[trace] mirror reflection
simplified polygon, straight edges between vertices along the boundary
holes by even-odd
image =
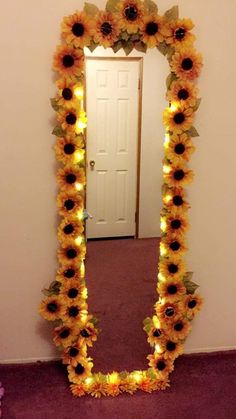
[[[99,47],[93,55],[86,50],[86,110],[88,118],[87,135],[87,174],[86,207],[89,215],[86,224],[87,251],[86,262],[86,276],[89,295],[88,302],[91,312],[98,318],[101,331],[90,353],[93,358],[96,371],[145,369],[149,347],[143,327],[143,319],[151,314],[156,298],[157,269],[159,253],[159,216],[161,205],[161,189],[162,179],[161,166],[164,129],[162,125],[162,111],[166,105],[164,99],[166,69],[157,51],[151,51],[145,55],[134,53],[130,58]]]

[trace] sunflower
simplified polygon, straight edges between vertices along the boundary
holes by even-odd
[[[200,311],[202,307],[203,303],[203,298],[199,295],[191,295],[191,294],[185,297],[184,304],[185,308],[187,317],[189,320],[192,320],[196,313]]]
[[[57,205],[59,212],[60,215],[65,217],[69,216],[72,217],[77,215],[77,213],[82,211],[83,209],[84,203],[83,196],[79,195],[78,193],[74,191],[70,192],[67,190],[68,191],[63,191],[58,194],[57,201]]]
[[[163,326],[168,323],[172,323],[177,319],[179,318],[183,311],[183,305],[182,301],[176,302],[178,301],[172,302],[167,301],[167,302],[162,303],[158,302],[155,304],[155,308],[157,315],[158,318]]]
[[[148,48],[153,48],[165,40],[165,38],[169,36],[171,32],[168,28],[164,18],[154,13],[152,13],[144,17],[142,26],[140,28],[141,40],[146,44]]]
[[[169,25],[170,31],[171,31],[171,35],[167,40],[166,42],[176,47],[183,47],[183,46],[192,44],[196,38],[195,37],[190,31],[194,28],[194,25],[191,19],[178,19],[176,20],[172,20]]]
[[[165,324],[166,330],[166,334],[168,335],[169,339],[176,341],[177,340],[185,340],[191,330],[191,325],[189,321],[181,317],[177,319],[176,319],[174,323],[165,322],[167,323]]]
[[[93,342],[94,342],[97,340],[98,330],[90,320],[91,316],[88,316],[88,320],[86,322],[80,330],[79,337],[79,341],[81,345],[85,344],[91,347],[93,346]]]
[[[186,107],[194,107],[196,103],[197,99],[198,90],[194,84],[187,80],[175,80],[177,81],[173,81],[170,88],[167,92],[167,100],[170,102],[178,103],[179,102]]]
[[[168,166],[169,168],[168,173],[163,172],[163,178],[165,183],[170,187],[184,187],[192,182],[194,174],[194,172],[186,167],[186,165],[180,163],[180,162],[175,164],[174,161],[172,166]],[[180,146],[178,149],[179,151],[182,144],[178,143],[176,147]]]
[[[166,222],[167,226],[166,232],[168,235],[172,233],[173,237],[180,237],[184,235],[188,229],[189,227],[189,223],[187,218],[186,215],[177,215],[167,214],[166,218]]]
[[[100,11],[97,16],[95,21],[94,38],[94,42],[97,43],[105,48],[110,47],[118,40],[120,32],[120,25],[119,20],[116,19],[113,13]]]
[[[156,380],[149,378],[151,377],[146,374],[146,371],[137,371],[139,372],[134,371],[133,375],[135,380],[136,374],[137,376],[137,387],[143,391],[148,392],[146,393],[151,393],[151,392],[156,390],[158,386]]]
[[[107,393],[107,389],[106,376],[100,373],[96,373],[98,374],[93,374],[93,376],[91,378],[91,383],[90,381],[87,385],[86,383],[86,389],[89,394],[96,398],[100,398],[101,396],[105,396]]]
[[[73,341],[75,341],[78,333],[78,329],[72,326],[58,326],[60,327],[56,327],[53,332],[53,340],[56,346],[68,347],[71,346]]]
[[[130,394],[134,394],[134,393],[137,389],[137,385],[134,381],[131,376],[127,375],[127,377],[123,378],[122,379],[120,385],[120,389],[122,392],[126,392]]]
[[[189,203],[186,201],[185,197],[185,193],[184,189],[180,187],[170,188],[165,185],[165,188],[163,192],[163,201],[165,206],[167,210],[173,211],[174,209],[178,209],[183,213],[187,211],[190,207]]]
[[[73,107],[75,108],[61,109],[59,110],[57,114],[57,119],[61,126],[64,131],[68,133],[75,133],[76,128],[76,124],[79,118],[80,111],[81,110],[76,108],[78,107]]]
[[[170,64],[173,72],[175,72],[178,77],[183,80],[192,80],[196,79],[199,75],[201,70],[202,64],[202,59],[201,55],[191,48],[184,48],[180,50],[176,50],[175,54],[172,56],[172,60]]]
[[[76,160],[76,155],[79,153],[84,156],[84,150],[81,148],[84,146],[83,139],[81,136],[75,136],[77,137],[71,136],[67,136],[63,138],[61,137],[57,138],[55,146],[56,157],[58,161],[66,165],[67,164],[73,164]]]
[[[90,45],[93,31],[94,24],[93,19],[87,15],[84,11],[80,12],[77,12],[71,15],[64,17],[61,27],[62,38],[66,41],[66,43],[77,48],[82,48]]]
[[[159,354],[152,354],[154,355],[150,355],[146,358],[149,360],[149,365],[153,368],[159,379],[164,379],[168,376],[170,372],[172,372],[174,368],[173,363],[170,359],[165,359],[164,356],[163,356]]]
[[[80,270],[78,266],[74,263],[71,263],[71,264],[61,268],[57,271],[56,280],[64,284],[65,282],[80,279]],[[64,288],[61,288],[60,291],[63,289],[64,291]]]
[[[79,236],[83,233],[84,228],[82,224],[77,222],[78,221],[74,219],[70,219],[64,218],[66,219],[63,219],[58,229],[58,235],[57,233],[58,240],[66,245]]]
[[[83,358],[85,359],[79,361],[76,366],[69,365],[67,368],[69,374],[68,375],[69,381],[75,384],[79,384],[83,379],[87,377],[91,374],[91,370],[93,366],[93,364],[91,358]]]
[[[143,19],[144,11],[142,2],[138,0],[122,0],[118,3],[117,7],[118,13],[118,17],[120,21],[121,28],[127,31],[129,35],[130,34],[137,33],[139,28],[141,27],[143,23]]]
[[[78,383],[80,384],[74,384],[70,385],[70,390],[71,388],[72,394],[76,397],[80,397],[85,395],[86,393],[85,388],[85,384],[82,382]]]
[[[85,183],[85,170],[82,168],[80,168],[76,165],[72,165],[68,164],[63,168],[59,169],[57,173],[57,181],[59,185],[63,191],[72,192],[74,192],[77,185],[84,185]]]
[[[180,104],[177,106],[171,107],[173,106],[167,107],[163,114],[163,122],[167,129],[167,130],[172,132],[175,134],[180,134],[184,131],[185,131],[189,130],[192,125],[193,121],[193,112],[192,108],[186,108]]]
[[[63,77],[56,81],[56,84],[58,88],[57,105],[65,108],[72,107],[78,105],[76,96],[74,95],[74,91],[77,84],[78,83],[74,80],[69,79],[65,77]]]
[[[66,306],[64,308],[62,312],[61,318],[67,325],[74,324],[80,320],[81,320],[81,316],[86,315],[87,313],[87,305],[84,300],[80,299],[77,298],[76,300],[71,302]]]
[[[70,303],[75,301],[81,298],[81,294],[83,290],[85,285],[84,280],[72,279],[67,279],[66,282],[64,280],[60,289],[60,296],[62,296],[65,302]]]
[[[120,389],[120,385],[121,381],[118,373],[114,372],[111,373],[107,375],[107,394],[113,396],[113,397],[119,395],[121,391]]]
[[[39,314],[47,320],[52,321],[54,321],[60,319],[63,311],[63,300],[60,296],[56,295],[54,295],[48,297],[41,302],[39,309]]]
[[[53,59],[53,69],[59,72],[61,76],[71,78],[80,76],[83,70],[84,66],[84,54],[82,49],[76,49],[72,47],[65,45],[59,45],[57,49]]]
[[[176,237],[171,235],[167,235],[161,239],[160,248],[160,252],[161,256],[167,256],[167,255],[171,258],[176,257],[178,258],[184,255],[188,249],[186,242],[183,237],[180,237],[176,238]]]
[[[183,133],[179,135],[175,134],[172,134],[168,143],[168,147],[166,147],[165,152],[166,158],[171,161],[174,165],[177,164],[181,163],[184,161],[189,161],[191,155],[195,150],[195,148],[190,138],[186,133]]]
[[[162,281],[158,281],[157,290],[157,291],[161,298],[166,299],[171,303],[180,300],[186,293],[186,289],[184,286],[182,281],[178,279],[167,279],[169,280]]]
[[[63,364],[69,364],[73,366],[76,366],[79,361],[82,360],[87,357],[87,349],[86,345],[80,346],[79,347],[78,343],[74,343],[73,345],[68,347],[64,349],[62,356],[62,360]]]
[[[148,343],[152,346],[154,346],[161,343],[162,342],[164,338],[164,334],[162,329],[159,327],[155,327],[157,326],[153,325],[148,333],[148,340],[147,338]]]
[[[180,259],[176,257],[172,257],[172,258],[160,260],[159,265],[159,271],[165,278],[166,279],[174,279],[183,277],[183,276],[186,272],[186,266],[184,262]]]
[[[162,356],[166,359],[174,360],[183,353],[184,349],[183,345],[179,342],[176,342],[172,340],[168,339],[169,340],[166,340],[162,347],[163,351]]]
[[[79,266],[81,262],[85,257],[86,249],[85,245],[83,245],[77,246],[72,243],[71,244],[58,250],[57,255],[58,253],[58,259],[61,265],[68,267],[71,263],[75,263]]]

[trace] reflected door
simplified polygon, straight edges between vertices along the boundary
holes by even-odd
[[[139,62],[131,60],[107,59],[88,59],[86,61],[86,106],[88,119],[87,134],[87,191],[86,204],[88,212],[93,217],[87,220],[87,238],[135,236],[136,224],[137,167],[138,133],[139,85]]]

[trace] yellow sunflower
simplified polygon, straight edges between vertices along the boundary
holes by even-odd
[[[81,345],[85,344],[91,347],[93,346],[93,342],[94,342],[97,340],[98,330],[90,320],[90,317],[92,316],[88,316],[88,319],[80,330],[79,341]]]
[[[162,347],[163,351],[162,356],[163,354],[163,358],[167,359],[174,360],[183,353],[184,349],[183,345],[179,342],[177,342],[173,341],[169,339],[167,340],[166,340]]]
[[[165,154],[168,160],[169,160],[174,164],[178,164],[183,162],[184,161],[189,161],[191,155],[195,150],[195,148],[192,142],[190,137],[185,133],[181,133],[183,134],[177,135],[175,134],[171,135],[170,140],[168,144],[168,146],[165,151]]]
[[[158,281],[157,291],[161,298],[168,300],[168,302],[175,302],[181,299],[186,293],[186,289],[184,286],[182,281],[178,279],[167,279],[169,280],[162,281]]]
[[[183,237],[179,237],[177,238],[171,235],[167,235],[161,239],[160,248],[160,252],[161,256],[167,256],[171,258],[176,257],[178,258],[184,255],[188,249],[187,246],[186,242]]]
[[[194,107],[196,103],[197,99],[198,90],[196,86],[194,84],[187,80],[176,80],[178,81],[173,81],[170,88],[167,92],[167,100],[170,102],[178,103],[179,102],[186,107]]]
[[[168,214],[166,217],[166,221],[167,227],[166,232],[168,235],[172,233],[173,237],[180,237],[184,235],[188,229],[189,227],[189,223],[187,218],[186,215],[176,215]]]
[[[130,394],[134,394],[134,393],[137,389],[137,385],[134,381],[131,376],[128,375],[127,377],[121,379],[120,388],[120,389],[122,392],[126,392]]]
[[[194,318],[195,314],[201,310],[203,303],[203,298],[199,295],[187,295],[184,301],[184,305],[186,312],[187,318],[191,320]]]
[[[163,172],[163,178],[165,183],[170,187],[184,187],[189,184],[193,181],[194,172],[186,167],[187,166],[182,163],[176,163],[175,165],[174,161],[172,166],[168,166],[169,168],[168,173]],[[184,148],[184,145],[180,143],[176,145],[176,149],[179,151],[183,150],[182,145]],[[180,210],[181,212],[181,207]]]
[[[61,268],[57,271],[56,280],[62,283],[63,284],[68,281],[72,281],[73,279],[76,280],[80,279],[80,270],[77,264],[75,263],[71,263],[71,264]],[[63,289],[64,291],[64,288],[61,288],[60,291]]]
[[[165,187],[165,189],[163,193],[163,202],[166,208],[166,209],[171,211],[176,208],[183,212],[186,212],[190,207],[189,203],[186,201],[184,189],[182,187],[178,187],[172,188]]]
[[[68,133],[75,133],[76,129],[76,124],[79,118],[80,113],[80,109],[78,109],[74,107],[75,108],[71,108],[65,109],[63,108],[58,111],[57,115],[57,119],[61,126],[64,131]]]
[[[168,301],[163,303],[157,302],[155,305],[155,309],[158,317],[163,328],[166,322],[166,324],[168,323],[172,323],[180,317],[180,316],[183,312],[183,305],[182,301],[179,301],[171,302]]]
[[[66,279],[66,281],[63,280],[62,285],[60,289],[60,294],[66,303],[71,302],[73,302],[81,298],[81,294],[84,288],[85,284],[84,285],[84,280],[72,279]]]
[[[64,349],[62,356],[62,360],[63,364],[68,364],[74,366],[76,366],[79,361],[82,360],[87,357],[87,349],[86,345],[80,346],[76,343],[72,344],[74,345],[68,347]]]
[[[129,33],[127,34],[137,33],[141,25],[142,27],[143,21],[144,11],[143,4],[141,1],[137,0],[122,0],[118,3],[117,7],[118,13],[118,18],[120,18],[120,24],[122,29],[127,31]]]
[[[72,392],[73,396],[78,397],[84,396],[86,393],[86,385],[82,382],[78,383],[80,384],[74,384],[70,385],[70,388]]]
[[[167,129],[167,130],[172,132],[175,134],[180,134],[184,131],[185,131],[189,130],[193,123],[193,109],[189,107],[190,108],[186,108],[180,104],[173,107],[171,106],[167,108],[166,109],[163,114],[163,122]]]
[[[165,323],[166,333],[168,335],[169,339],[176,341],[176,340],[180,340],[182,341],[186,339],[191,330],[191,325],[189,321],[181,317],[178,319],[176,319],[174,323],[167,322]]]
[[[54,321],[60,319],[63,311],[63,300],[60,296],[56,295],[54,295],[48,297],[41,302],[39,309],[39,314],[47,320],[52,321]]]
[[[95,20],[94,37],[94,42],[97,43],[105,48],[110,47],[118,40],[120,32],[120,25],[119,20],[115,17],[113,13],[100,11],[97,16]]]
[[[66,41],[66,43],[77,48],[82,48],[90,45],[93,31],[94,23],[93,19],[89,16],[83,11],[81,12],[78,11],[72,15],[64,17],[61,27],[62,38]]]
[[[73,341],[75,341],[78,333],[78,329],[72,326],[58,326],[60,327],[56,327],[53,332],[53,340],[56,346],[58,346],[67,347],[72,345]]]
[[[85,258],[86,249],[84,245],[78,246],[77,246],[72,243],[71,244],[66,246],[59,249],[57,253],[59,262],[62,266],[70,266],[71,263],[76,263],[74,264],[80,265],[82,260]]]
[[[158,386],[157,384],[157,380],[151,379],[150,376],[147,375],[146,371],[134,371],[133,375],[135,379],[136,375],[137,377],[137,386],[139,389],[148,393],[152,393],[151,392],[156,390]]]
[[[87,305],[83,299],[78,299],[77,297],[77,299],[73,301],[68,303],[68,305],[64,306],[62,313],[61,318],[67,325],[74,324],[78,323],[79,319],[80,321],[82,316],[87,314]]]
[[[80,168],[76,165],[69,165],[71,164],[67,165],[63,168],[59,169],[57,173],[57,181],[60,187],[63,191],[72,192],[76,190],[77,185],[84,185],[85,183],[85,170],[82,168]]]
[[[176,50],[175,54],[172,56],[172,60],[170,64],[173,72],[175,72],[178,77],[183,80],[192,80],[196,79],[199,75],[202,67],[202,56],[193,49],[191,48],[183,48],[180,50]]]
[[[173,371],[174,367],[173,362],[169,359],[165,359],[164,356],[157,354],[152,354],[154,355],[150,355],[146,358],[149,360],[149,364],[155,371],[159,379],[165,379],[169,374],[169,373]]]
[[[159,263],[159,271],[165,278],[166,279],[175,279],[183,277],[183,276],[186,272],[186,266],[184,262],[180,259],[176,257],[171,257],[173,258],[162,258]]]
[[[91,358],[83,358],[85,359],[79,361],[76,366],[69,365],[67,368],[69,381],[75,384],[79,384],[83,379],[91,375],[91,370],[93,366],[93,364]]]
[[[120,386],[121,380],[118,373],[114,372],[111,372],[113,373],[107,375],[107,394],[114,397],[115,396],[119,395],[121,391],[120,388]]]
[[[75,216],[83,210],[84,203],[83,196],[79,195],[78,193],[74,191],[70,192],[67,190],[68,191],[63,191],[58,194],[57,201],[57,205],[59,212],[60,215],[66,217],[68,216],[73,217]]]
[[[98,374],[93,374],[89,383],[86,383],[86,389],[89,394],[96,398],[100,398],[101,396],[105,396],[107,393],[107,389],[106,376],[100,373],[96,373]]]
[[[162,329],[160,327],[160,323],[157,317],[158,316],[153,316],[154,321],[153,324],[153,325],[148,333],[148,340],[147,338],[148,343],[152,346],[156,345],[162,342],[164,338],[164,333]]]
[[[140,28],[141,40],[146,44],[148,48],[152,48],[156,47],[159,43],[164,41],[166,37],[170,36],[170,30],[167,26],[166,22],[163,17],[160,16],[154,13],[146,15],[143,19],[143,23],[141,27]]]
[[[181,47],[192,44],[196,38],[195,37],[190,31],[194,28],[194,25],[191,19],[176,19],[178,20],[173,20],[169,23],[169,27],[171,32],[171,36],[166,40],[167,43],[172,45],[176,47]]]
[[[57,49],[53,59],[53,69],[59,72],[61,76],[66,77],[72,78],[75,76],[80,76],[84,68],[84,54],[82,49],[76,49],[72,47],[65,45],[59,45]]]
[[[74,90],[77,84],[75,80],[72,80],[65,77],[63,77],[56,81],[56,83],[58,90],[57,101],[57,105],[65,108],[69,108],[78,105],[78,103],[75,95],[74,94]]]
[[[66,219],[63,219],[58,229],[58,235],[57,233],[58,240],[66,245],[70,243],[71,243],[71,241],[75,239],[82,234],[84,229],[83,225],[80,223],[78,223],[76,219],[70,219],[64,218]]]
[[[81,148],[84,146],[83,139],[81,136],[75,136],[77,137],[71,136],[67,136],[63,138],[61,137],[57,138],[55,146],[56,157],[58,161],[66,165],[67,164],[72,164],[76,162],[77,155],[78,153],[84,156],[84,150]]]

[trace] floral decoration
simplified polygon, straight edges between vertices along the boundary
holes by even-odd
[[[149,392],[166,389],[169,385],[169,375],[174,368],[174,361],[183,351],[183,344],[191,329],[191,322],[202,305],[202,299],[196,292],[197,286],[192,280],[192,272],[188,272],[183,258],[187,250],[185,235],[189,227],[187,215],[189,205],[184,187],[193,180],[193,171],[187,167],[194,149],[193,138],[199,135],[193,124],[195,114],[200,104],[196,82],[202,66],[202,57],[194,48],[195,35],[191,32],[194,26],[190,19],[180,19],[177,5],[165,12],[163,16],[159,15],[157,5],[151,0],[108,0],[104,11],[100,11],[94,4],[85,3],[84,9],[64,18],[61,26],[62,44],[57,47],[53,60],[53,69],[58,73],[57,92],[51,103],[57,115],[57,124],[52,133],[57,137],[55,147],[56,157],[60,165],[57,174],[59,189],[57,200],[58,211],[61,219],[58,229],[58,238],[60,245],[58,252],[59,267],[56,278],[44,292],[45,296],[40,305],[39,312],[46,320],[57,322],[53,334],[53,341],[62,352],[62,361],[67,367],[71,390],[74,396],[79,397],[88,394],[96,398],[107,395],[116,396],[123,392],[132,394],[138,390]],[[144,328],[152,351],[147,357],[149,364],[145,371],[119,372],[114,371],[108,374],[93,373],[93,362],[87,352],[97,339],[99,331],[96,318],[88,312],[84,262],[86,251],[84,232],[85,211],[84,204],[86,178],[85,167],[85,132],[87,120],[84,108],[84,47],[94,50],[99,45],[112,48],[114,53],[123,48],[127,56],[134,49],[141,52],[146,52],[147,48],[157,48],[168,60],[170,67],[170,73],[167,78],[167,90],[166,97],[169,103],[163,114],[163,120],[166,130],[164,145],[161,227],[160,255],[157,288],[158,298],[154,308],[154,314],[144,320]]]

